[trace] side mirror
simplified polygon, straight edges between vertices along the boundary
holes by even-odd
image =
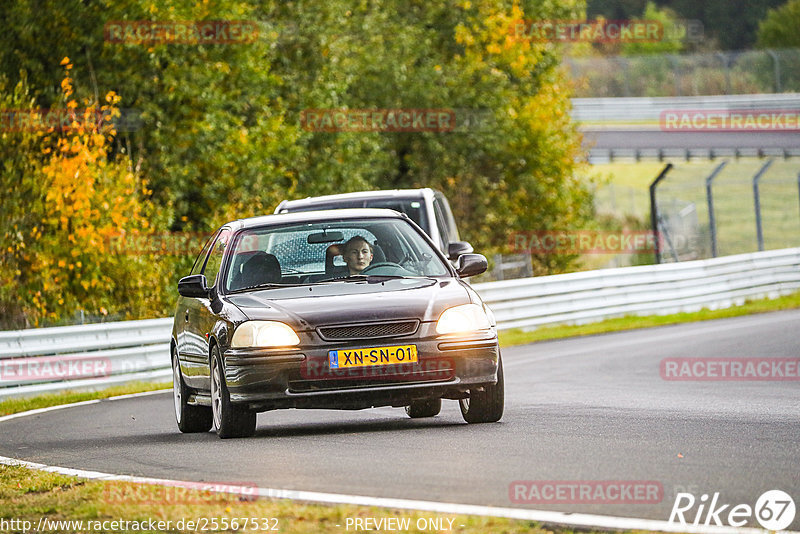
[[[463,241],[456,241],[448,244],[448,259],[452,260],[456,260],[460,256],[465,254],[469,254],[473,252],[473,248],[471,244],[467,242]]]
[[[486,257],[480,254],[467,253],[460,256],[457,261],[456,270],[460,277],[464,278],[477,275],[485,272],[488,268],[488,263]]]
[[[201,274],[197,275],[192,275],[181,278],[178,283],[178,291],[181,296],[193,298],[209,298],[209,289],[207,285],[206,277]]]

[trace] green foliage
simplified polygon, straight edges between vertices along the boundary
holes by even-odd
[[[67,55],[72,60],[76,101],[99,102],[109,91],[120,98],[113,106],[139,114],[142,125],[135,131],[106,132],[102,145],[87,136],[81,145],[92,157],[61,153],[57,161],[43,155],[43,137],[21,132],[0,147],[4,157],[4,183],[29,183],[29,191],[10,196],[2,230],[11,237],[17,227],[32,229],[55,197],[61,199],[58,214],[47,215],[48,236],[41,241],[42,250],[53,247],[52,258],[29,258],[1,280],[0,301],[18,303],[0,313],[14,324],[33,324],[40,319],[56,321],[82,308],[92,313],[139,317],[169,314],[176,280],[187,272],[194,255],[147,257],[119,254],[101,262],[96,254],[82,261],[78,278],[71,251],[55,252],[68,229],[91,227],[80,231],[126,232],[126,236],[170,232],[208,232],[232,218],[270,213],[281,199],[357,190],[429,186],[440,189],[450,198],[463,237],[487,254],[503,251],[513,231],[579,228],[591,215],[591,196],[576,177],[582,156],[579,136],[569,118],[569,85],[559,65],[558,47],[550,43],[515,42],[508,33],[513,20],[576,19],[584,13],[582,0],[553,3],[484,0],[435,3],[418,0],[265,1],[255,5],[238,0],[198,3],[179,0],[115,1],[45,0],[37,4],[16,0],[4,9],[6,24],[0,39],[0,74],[16,81],[22,72],[28,89],[3,90],[4,106],[53,107],[64,105],[59,60]],[[328,132],[304,130],[300,118],[305,109],[441,108],[468,111],[484,121],[446,132]],[[243,20],[257,23],[260,35],[253,42],[232,44],[115,43],[104,40],[104,26],[119,21]],[[48,191],[60,170],[82,165],[93,180],[81,201],[65,188]],[[35,293],[20,292],[20,276],[39,286],[47,306],[27,306]],[[549,258],[537,265],[538,273],[568,270],[570,261]],[[103,202],[122,197],[119,211],[131,217],[123,221],[102,213]],[[46,262],[49,270],[33,274],[32,261]],[[59,278],[59,285],[44,285],[44,277]],[[93,249],[95,242],[80,242],[81,247]]]
[[[66,129],[12,127],[0,134],[0,152],[9,154],[0,173],[0,182],[5,193],[0,201],[3,234],[1,238],[3,261],[0,267],[0,316],[4,327],[39,326],[80,309],[101,315],[120,308],[120,303],[135,303],[135,307],[125,310],[131,316],[149,315],[160,310],[162,303],[152,297],[146,282],[137,274],[146,271],[155,276],[159,268],[145,264],[142,258],[128,258],[108,253],[109,237],[119,233],[145,231],[158,219],[142,205],[141,200],[146,191],[140,178],[125,157],[107,157],[107,147],[116,133],[111,122],[97,120],[98,114],[116,115],[118,96],[109,91],[104,105],[86,100],[81,108],[73,97],[72,80],[69,75],[72,65],[64,57],[66,75],[61,84],[62,98],[57,109],[63,117],[70,111],[75,113]],[[24,79],[9,93],[0,86],[0,99],[20,116],[37,117],[41,111],[34,108]]]
[[[671,10],[667,8],[660,8],[653,2],[648,1],[640,20],[651,21],[656,21],[660,23],[663,29],[663,39],[656,41],[634,41],[622,44],[622,55],[641,55],[660,54],[679,53],[683,48],[683,42],[676,37],[681,35],[683,30],[679,26],[677,15]]]
[[[769,10],[765,19],[759,23],[758,32],[758,46],[762,48],[800,48],[800,15],[800,0],[790,0],[778,8]]]

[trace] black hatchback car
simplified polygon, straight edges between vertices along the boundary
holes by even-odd
[[[220,437],[244,437],[254,434],[257,412],[283,408],[362,409],[383,406],[404,407],[411,418],[437,416],[443,399],[458,400],[464,419],[469,423],[496,422],[502,417],[504,405],[503,371],[493,314],[463,279],[487,270],[486,258],[478,254],[463,254],[453,267],[427,235],[406,216],[386,209],[351,209],[264,216],[231,222],[219,229],[200,253],[189,276],[181,278],[171,343],[176,419],[181,432],[205,432],[214,427]]]

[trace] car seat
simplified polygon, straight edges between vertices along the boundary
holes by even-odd
[[[232,290],[255,286],[270,283],[280,283],[282,278],[280,265],[278,259],[273,255],[262,251],[258,251],[251,257],[242,264],[241,271],[234,276],[231,286]]]

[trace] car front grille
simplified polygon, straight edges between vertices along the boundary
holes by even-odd
[[[419,320],[407,320],[403,321],[386,322],[366,324],[326,326],[320,327],[317,330],[321,338],[327,341],[336,341],[393,337],[409,335],[415,333],[419,324]]]

